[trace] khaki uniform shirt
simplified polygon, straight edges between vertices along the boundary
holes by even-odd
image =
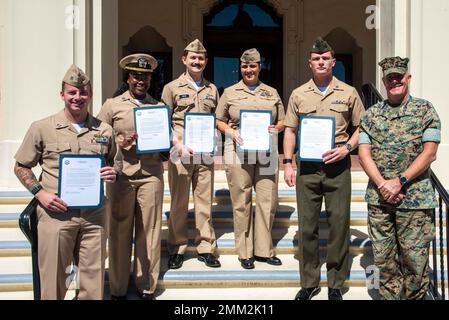
[[[240,110],[268,110],[272,111],[272,124],[274,125],[279,121],[284,120],[285,112],[283,104],[277,90],[267,85],[260,83],[253,93],[241,80],[240,82],[228,88],[226,88],[221,98],[220,98],[216,112],[217,119],[226,123],[234,130],[238,128],[240,124]]]
[[[89,113],[85,126],[79,133],[66,118],[63,110],[58,113],[33,123],[27,133],[20,147],[15,156],[16,161],[21,164],[30,168],[34,167],[39,163],[42,169],[39,180],[45,190],[52,193],[57,193],[58,189],[59,163],[60,154],[84,154],[103,155],[108,164],[112,166],[117,150],[113,130],[111,126],[93,117]]]
[[[347,142],[350,138],[347,131],[350,121],[354,127],[359,126],[361,117],[364,115],[365,109],[356,89],[333,77],[327,92],[323,95],[318,88],[312,79],[307,83],[294,90],[291,95],[288,106],[286,118],[284,122],[285,126],[294,128],[298,128],[299,116],[322,116],[335,118],[335,145],[341,145]]]
[[[218,91],[215,85],[204,79],[199,89],[197,90],[184,74],[177,79],[165,85],[163,91],[161,99],[163,103],[171,107],[172,115],[172,126],[174,131],[177,135],[178,139],[182,141],[184,126],[184,117],[185,113],[211,113],[215,112],[219,97]]]
[[[117,136],[124,136],[130,132],[135,132],[134,119],[134,108],[154,106],[159,106],[163,105],[154,99],[149,95],[142,101],[138,101],[131,96],[129,90],[123,94],[117,97],[107,100],[101,108],[98,118],[111,125],[114,129]],[[122,174],[129,177],[142,177],[154,175],[159,175],[163,173],[163,168],[159,153],[136,154],[136,140],[132,145],[125,149],[122,149],[123,157],[123,167]]]
[[[361,144],[370,144],[373,159],[384,179],[395,179],[410,166],[423,150],[425,142],[441,143],[441,124],[439,116],[431,103],[423,99],[411,97],[407,101],[396,107],[391,107],[387,101],[380,102],[368,109],[366,114],[362,119],[360,127],[360,136],[359,140]],[[367,187],[366,202],[373,205],[392,206],[401,209],[430,209],[438,206],[430,178],[430,169],[427,169],[418,177],[406,184],[403,188],[405,199],[396,205],[387,204],[384,200],[374,182],[370,180]]]

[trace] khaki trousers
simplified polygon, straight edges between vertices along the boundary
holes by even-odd
[[[109,278],[111,295],[120,296],[125,296],[128,289],[133,239],[133,229],[134,231],[134,276],[137,289],[140,293],[153,293],[156,289],[160,268],[161,234],[162,210],[164,184],[162,175],[141,178],[121,177],[114,185],[109,185],[108,192],[112,201],[112,208],[109,223]]]
[[[213,253],[216,249],[216,239],[214,229],[212,223],[212,209],[213,187],[214,172],[213,165],[173,163],[169,161],[168,173],[171,198],[170,215],[168,223],[168,246],[169,254],[185,254],[188,246],[188,209],[190,190],[192,184],[195,215],[195,227],[196,231],[195,240],[196,249],[199,254],[208,253]]]
[[[240,259],[248,259],[253,257],[254,255],[262,257],[271,257],[275,255],[272,242],[272,237],[271,232],[278,204],[278,175],[277,156],[270,158],[276,162],[271,164],[274,168],[260,164],[257,159],[254,164],[245,164],[230,151],[225,156],[225,169],[228,182],[233,209],[235,242],[237,252]],[[252,190],[254,186],[256,194],[256,210],[254,216],[252,208]]]
[[[319,221],[323,198],[324,198],[329,228],[329,235],[327,241],[327,255],[326,262],[328,287],[338,289],[342,287],[349,274],[350,213],[351,191],[350,157],[330,165],[300,162],[297,174],[297,204],[299,220],[299,241],[300,279],[303,288],[319,287],[321,269],[319,251]]]
[[[105,214],[108,203],[105,198],[103,208],[94,210],[71,210],[63,214],[54,214],[46,211],[39,205],[37,209],[38,223],[38,254],[41,288],[41,300],[63,300],[72,280],[70,275],[72,268],[76,275],[77,299],[82,300],[103,300],[107,232],[105,228]]]

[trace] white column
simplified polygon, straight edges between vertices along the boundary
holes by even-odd
[[[1,79],[0,92],[1,101],[0,126],[0,188],[21,186],[12,171],[14,163],[13,157],[25,134],[32,122],[55,113],[63,108],[59,95],[62,79],[69,66],[74,62],[84,69],[88,68],[87,73],[91,73],[89,63],[90,51],[89,47],[90,19],[85,14],[90,12],[90,0],[81,0],[77,1],[69,0],[0,0],[1,13],[0,17],[0,75]]]
[[[118,53],[118,0],[94,0],[92,10],[92,26],[93,30],[92,35],[92,50],[93,54],[92,61],[92,80],[94,95],[93,97],[92,110],[93,115],[97,115],[100,110],[102,105],[107,98],[111,97],[114,92],[119,81],[118,76],[118,62],[119,58]]]
[[[447,164],[449,160],[449,131],[447,128],[449,125],[449,111],[447,107],[447,95],[446,91],[447,77],[449,73],[449,63],[447,63],[446,53],[449,52],[449,44],[446,33],[449,28],[449,1],[445,0],[412,0],[410,10],[410,69],[412,76],[411,94],[429,100],[435,107],[441,119],[442,125],[442,142],[440,145],[438,153],[438,159],[432,167],[447,189],[449,186],[449,170],[447,170]]]

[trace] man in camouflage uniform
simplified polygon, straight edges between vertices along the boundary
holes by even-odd
[[[429,281],[429,272],[428,259],[430,242],[434,234],[432,219],[433,210],[437,205],[430,179],[430,165],[435,159],[441,135],[439,118],[432,104],[428,101],[410,96],[409,87],[411,76],[408,72],[408,58],[393,57],[384,59],[379,63],[384,73],[383,82],[387,92],[388,99],[373,106],[368,110],[360,125],[359,148],[360,161],[370,179],[367,187],[366,200],[368,204],[368,231],[373,243],[374,261],[380,272],[380,294],[383,299],[421,299],[425,298]]]

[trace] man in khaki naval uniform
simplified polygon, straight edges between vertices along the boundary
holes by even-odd
[[[284,140],[285,167],[284,171],[286,183],[290,186],[295,186],[295,173],[292,167],[292,161],[297,132],[299,116],[322,116],[335,118],[335,148],[323,154],[323,163],[305,162],[298,162],[298,170],[296,178],[297,192],[297,205],[299,216],[299,241],[301,289],[296,296],[296,300],[308,300],[320,292],[319,221],[323,197],[324,197],[329,227],[329,235],[327,243],[327,268],[328,296],[330,300],[342,300],[341,289],[349,273],[349,233],[351,190],[351,177],[350,172],[351,164],[349,152],[358,146],[359,124],[364,111],[364,107],[356,90],[332,76],[332,70],[336,62],[332,48],[322,39],[318,37],[312,49],[309,63],[313,76],[309,82],[294,90],[291,95],[289,103],[285,122],[286,130]],[[356,128],[353,135],[349,137],[347,129],[350,122]]]
[[[117,183],[108,187],[107,192],[111,199],[112,208],[109,223],[109,279],[111,299],[116,300],[126,299],[128,288],[132,249],[134,235],[134,279],[139,297],[144,300],[152,300],[157,286],[160,268],[160,251],[164,181],[163,180],[163,164],[159,153],[152,153],[136,154],[137,147],[133,113],[135,108],[156,106],[163,105],[148,94],[151,78],[151,74],[157,67],[157,60],[149,54],[133,54],[123,58],[120,62],[120,67],[125,70],[127,91],[118,96],[107,100],[102,107],[98,116],[101,120],[111,125],[117,134],[117,140],[123,156],[123,169]]]
[[[224,149],[224,158],[226,174],[229,186],[233,209],[235,244],[241,266],[245,269],[255,269],[254,261],[262,262],[278,266],[282,264],[281,260],[275,256],[271,232],[278,204],[278,168],[277,133],[284,129],[283,122],[285,115],[284,106],[276,89],[263,83],[258,79],[261,71],[261,57],[256,48],[245,50],[240,59],[240,69],[242,76],[242,81],[225,89],[217,108],[217,128],[227,136]],[[272,124],[266,129],[272,136],[271,152],[268,157],[265,152],[253,152],[243,153],[238,150],[238,144],[243,143],[238,130],[241,122],[240,115],[240,110],[270,111],[272,116]],[[253,187],[256,193],[256,209],[253,215],[252,198]]]
[[[212,158],[204,159],[205,155],[193,155],[193,151],[182,145],[185,113],[214,113],[218,100],[218,92],[216,87],[211,83],[203,78],[203,72],[207,64],[207,51],[197,38],[185,48],[182,61],[187,70],[179,78],[171,82],[164,87],[162,95],[162,102],[171,107],[172,111],[173,140],[175,157],[171,157],[168,170],[171,196],[171,202],[169,223],[168,246],[170,257],[168,263],[169,269],[176,269],[181,267],[188,244],[188,208],[190,185],[192,185],[195,211],[195,227],[196,231],[195,242],[199,260],[209,267],[220,267],[220,262],[213,254],[216,249],[216,238],[212,223],[212,207],[214,166]]]
[[[78,299],[103,299],[107,233],[105,223],[105,214],[108,203],[104,198],[103,208],[75,210],[68,208],[65,202],[56,195],[58,189],[59,159],[61,154],[85,154],[104,155],[108,164],[113,165],[116,149],[112,127],[91,116],[88,112],[88,106],[92,96],[90,81],[81,69],[72,65],[63,79],[61,97],[65,104],[65,108],[56,114],[33,123],[27,133],[15,157],[16,161],[15,172],[20,181],[40,201],[37,208],[38,226],[38,251],[41,286],[41,298],[45,300],[65,299],[72,262],[78,263],[79,288]],[[104,182],[115,182],[117,171],[112,167],[106,166],[99,173]],[[38,182],[31,169],[38,164],[43,168]]]

